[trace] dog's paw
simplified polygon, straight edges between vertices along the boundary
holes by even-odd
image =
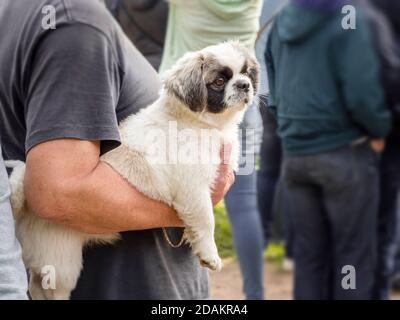
[[[204,238],[197,242],[193,244],[193,249],[194,253],[199,259],[201,265],[210,269],[214,271],[220,271],[222,268],[222,261],[219,256],[217,247],[214,240],[209,238],[204,237]]]
[[[222,267],[222,261],[220,257],[218,255],[214,255],[206,256],[199,255],[200,263],[203,267],[206,267],[214,271],[221,271]]]

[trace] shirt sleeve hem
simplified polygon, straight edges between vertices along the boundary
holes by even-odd
[[[103,142],[107,144],[106,151],[109,151],[115,148],[121,144],[120,137],[118,131],[113,127],[97,127],[89,126],[91,127],[77,126],[67,126],[69,127],[56,128],[52,128],[45,130],[37,131],[26,138],[25,147],[25,152],[26,154],[35,146],[42,143],[53,140],[62,139],[75,139],[93,141],[99,141]]]

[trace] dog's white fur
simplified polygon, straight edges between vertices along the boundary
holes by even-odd
[[[177,122],[178,133],[187,128],[200,134],[201,129],[211,129],[211,144],[220,146],[224,143],[232,143],[231,167],[236,169],[239,155],[238,126],[248,104],[250,104],[256,89],[251,85],[246,101],[237,96],[234,86],[238,79],[251,80],[240,72],[246,58],[243,50],[238,43],[229,42],[207,48],[199,52],[185,54],[165,76],[164,86],[158,100],[138,113],[127,118],[120,126],[121,146],[102,156],[101,160],[109,164],[137,189],[149,197],[163,202],[175,208],[186,227],[187,240],[203,265],[215,270],[221,270],[221,262],[214,239],[214,219],[210,193],[218,173],[218,163],[200,164],[194,152],[192,161],[199,164],[164,163],[153,163],[147,158],[149,150],[146,134],[153,129],[162,130],[168,138],[170,121]],[[29,212],[24,196],[23,186],[25,167],[22,162],[7,162],[14,169],[10,179],[12,194],[11,200],[17,225],[17,236],[23,248],[23,258],[31,276],[29,290],[33,299],[68,299],[71,291],[75,288],[82,266],[82,248],[90,242],[112,243],[118,239],[118,234],[95,236],[76,231],[40,218]],[[168,88],[168,84],[174,86],[178,96],[184,96],[187,88],[184,77],[192,77],[194,64],[200,57],[213,56],[220,65],[229,66],[233,72],[232,78],[226,83],[224,99],[228,107],[222,113],[210,113],[205,109],[199,112],[194,112]],[[57,285],[55,290],[43,290],[41,272],[45,265],[55,266]],[[211,156],[219,158],[220,149],[216,149]],[[192,144],[199,142],[194,140],[185,143]],[[199,82],[198,86],[205,85]]]

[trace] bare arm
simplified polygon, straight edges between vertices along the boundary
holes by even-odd
[[[107,164],[99,161],[100,151],[99,142],[95,142],[70,139],[60,139],[39,144],[30,150],[27,156],[27,166],[25,180],[25,192],[30,209],[40,217],[58,222],[85,232],[95,234],[118,232],[132,230],[141,230],[164,227],[181,227],[182,223],[173,209],[164,204],[148,198],[135,189]],[[213,197],[213,203],[218,202],[233,182],[232,177],[224,170],[225,177],[219,178],[218,186],[216,191],[217,197]]]

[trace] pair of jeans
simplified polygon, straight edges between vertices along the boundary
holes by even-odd
[[[399,169],[400,159],[400,149],[397,144],[389,142],[382,156],[380,169],[381,179],[381,196],[378,220],[378,263],[376,273],[374,294],[376,299],[385,300],[390,299],[391,277],[400,270],[396,270],[396,257],[398,252],[400,239],[399,231],[400,231],[398,218],[400,197],[400,173]]]
[[[373,286],[377,255],[376,245],[377,219],[379,200],[379,157],[370,147],[367,142],[356,146],[348,146],[321,154],[314,155],[285,157],[283,167],[284,180],[287,185],[289,200],[295,211],[292,215],[295,232],[294,254],[295,268],[294,299],[371,299],[373,295]],[[349,289],[345,284],[351,284]]]
[[[225,197],[225,203],[232,228],[233,239],[235,248],[239,262],[243,281],[243,289],[247,300],[260,300],[264,299],[263,277],[263,250],[262,229],[258,211],[257,200],[255,160],[258,142],[258,136],[261,120],[258,113],[258,109],[256,105],[252,105],[246,112],[244,121],[241,126],[242,132],[242,145],[241,164],[234,184]],[[242,131],[246,129],[250,131]]]

